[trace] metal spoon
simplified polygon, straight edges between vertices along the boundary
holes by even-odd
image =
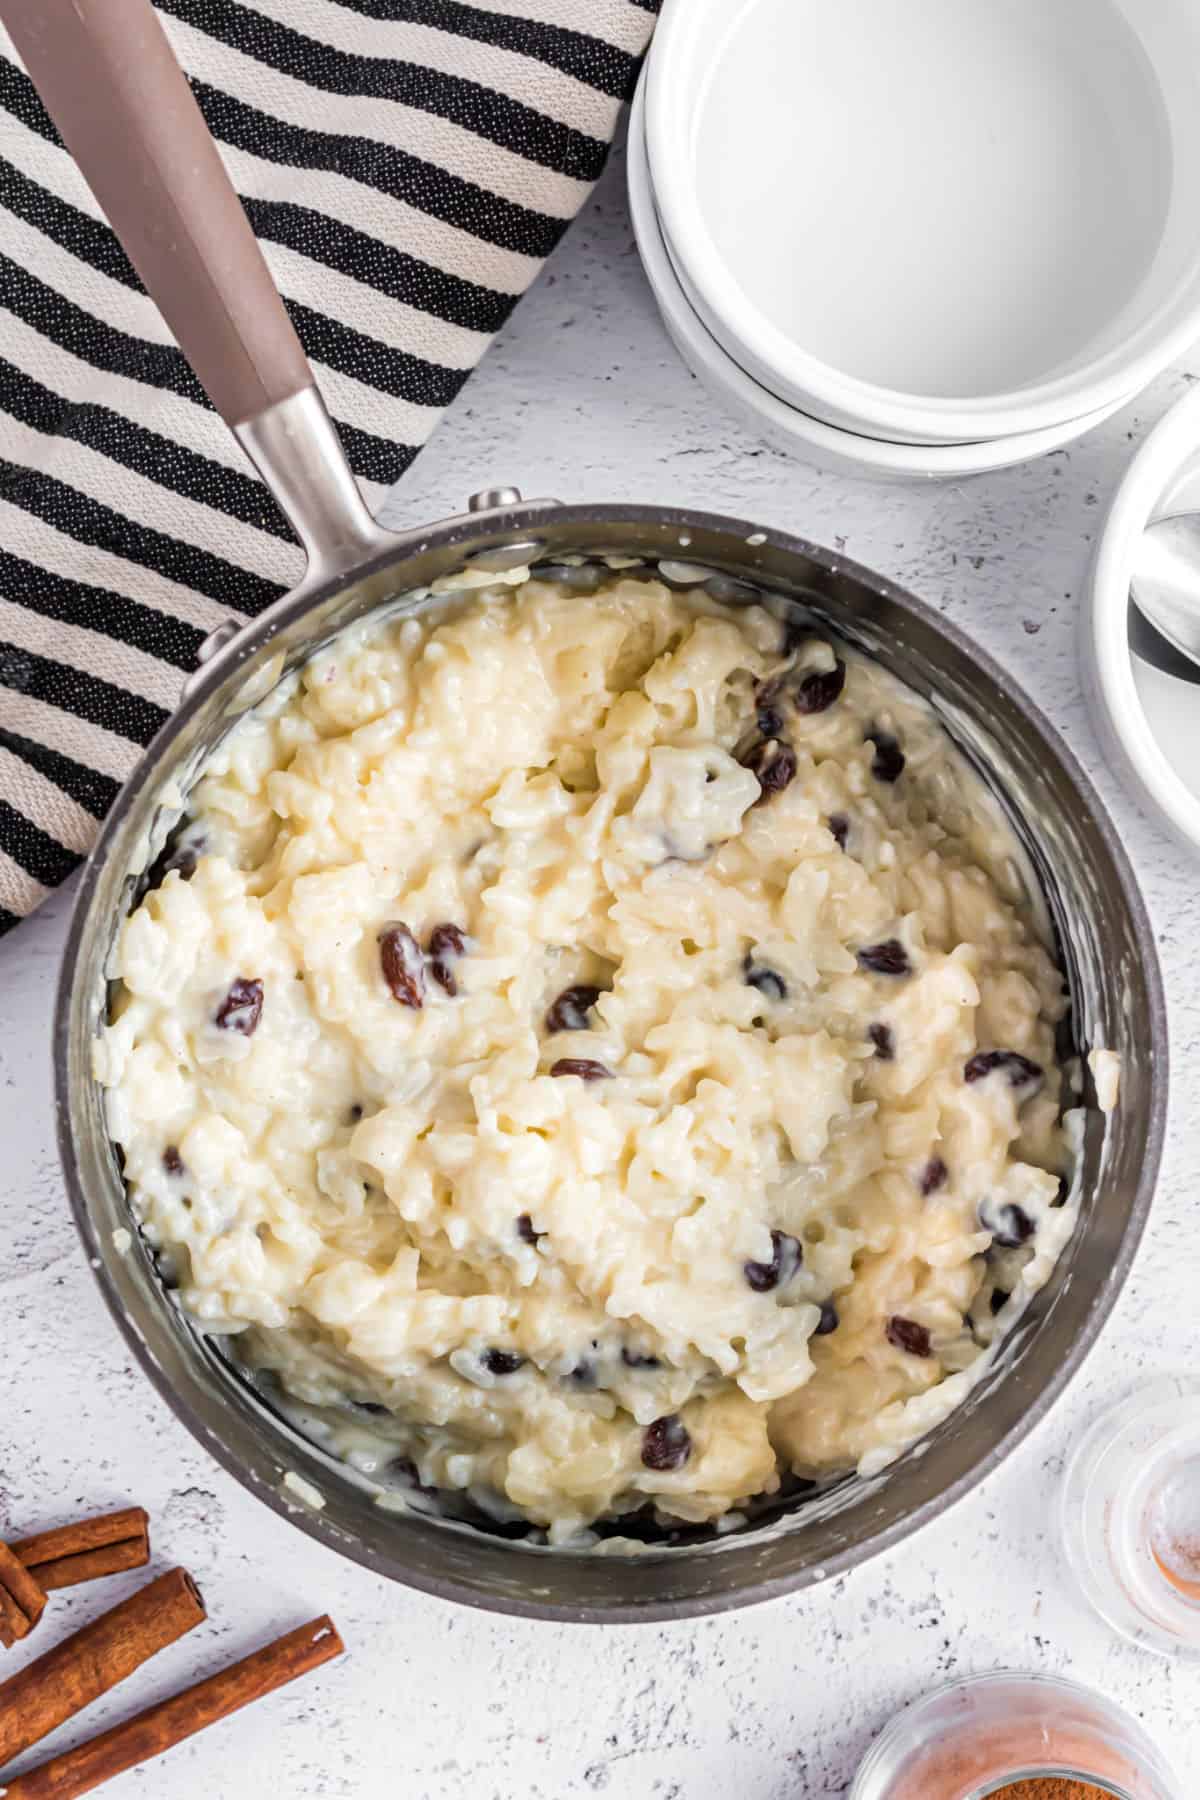
[[[1146,530],[1139,545],[1131,585],[1131,596],[1136,610],[1130,621],[1131,646],[1149,662],[1181,678],[1200,683],[1200,512],[1188,512],[1155,520]]]

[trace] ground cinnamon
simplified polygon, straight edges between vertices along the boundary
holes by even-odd
[[[18,1560],[33,1575],[45,1593],[146,1565],[150,1554],[148,1515],[144,1509],[136,1507],[123,1509],[49,1530],[12,1543],[9,1547]]]
[[[1090,1784],[1066,1776],[1023,1778],[997,1791],[992,1800],[1110,1800],[1104,1791]]]
[[[0,1540],[0,1641],[6,1648],[27,1635],[40,1618],[46,1603],[46,1590],[6,1543]]]
[[[1151,1555],[1161,1574],[1185,1598],[1193,1602],[1200,1599],[1200,1582],[1181,1575],[1171,1561],[1166,1560],[1155,1545],[1151,1544]],[[1174,1545],[1178,1560],[1185,1561],[1193,1568],[1200,1566],[1200,1544]]]
[[[206,1617],[203,1600],[187,1572],[177,1568],[142,1587],[134,1595],[73,1634],[0,1685],[0,1768],[127,1676],[154,1653],[178,1639]]]
[[[146,1759],[162,1753],[188,1737],[340,1654],[345,1646],[328,1616],[316,1619],[268,1645],[208,1679],[5,1783],[6,1800],[73,1800]]]

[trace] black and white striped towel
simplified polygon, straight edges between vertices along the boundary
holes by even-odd
[[[602,168],[622,100],[628,97],[660,0],[157,0],[165,25],[223,153],[372,506],[402,473],[580,206]],[[295,580],[300,563],[283,521],[203,394],[119,248],[0,29],[0,870],[0,931],[11,927],[79,864],[122,780],[171,708],[200,641],[230,609],[253,616]]]

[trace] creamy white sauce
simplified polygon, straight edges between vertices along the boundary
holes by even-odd
[[[1089,1053],[1088,1062],[1093,1076],[1098,1106],[1103,1114],[1111,1114],[1118,1104],[1121,1067],[1120,1057],[1115,1052],[1098,1046]]]
[[[324,1510],[325,1500],[319,1489],[295,1471],[288,1470],[284,1473],[281,1484],[284,1490],[310,1509],[316,1511]]]

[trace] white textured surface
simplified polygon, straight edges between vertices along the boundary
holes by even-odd
[[[53,1146],[48,1048],[53,989],[70,896],[61,896],[0,947],[0,1135],[7,1170],[0,1292],[0,1519],[14,1535],[100,1506],[137,1500],[152,1511],[158,1566],[184,1561],[204,1588],[211,1621],[134,1678],[92,1717],[109,1722],[315,1612],[332,1611],[351,1653],[313,1678],[104,1790],[115,1800],[241,1800],[248,1795],[566,1800],[606,1792],[625,1800],[821,1800],[841,1794],[868,1741],[897,1705],[953,1674],[1005,1665],[1067,1672],[1120,1700],[1170,1744],[1191,1793],[1200,1791],[1200,1672],[1129,1649],[1082,1612],[1067,1590],[1048,1520],[1064,1452],[1097,1409],[1150,1374],[1186,1367],[1196,1342],[1199,1211],[1189,1150],[1200,1130],[1200,866],[1139,818],[1102,766],[1078,694],[1072,627],[1101,510],[1137,441],[1192,377],[1177,372],[1080,446],[1023,469],[957,486],[902,490],[820,475],[756,444],[715,410],[680,366],[659,327],[629,239],[618,157],[594,202],[401,490],[394,516],[412,523],[457,509],[472,489],[514,480],[529,494],[688,503],[747,516],[831,543],[907,584],[972,632],[1048,710],[1111,802],[1150,899],[1170,1000],[1175,1067],[1169,1143],[1152,1227],[1116,1315],[1070,1394],[1000,1472],[932,1529],[842,1581],[738,1615],[665,1627],[554,1627],[464,1611],[382,1583],[309,1541],[227,1479],[175,1421],[123,1350],[75,1241]],[[120,1583],[55,1598],[43,1642],[110,1603]]]

